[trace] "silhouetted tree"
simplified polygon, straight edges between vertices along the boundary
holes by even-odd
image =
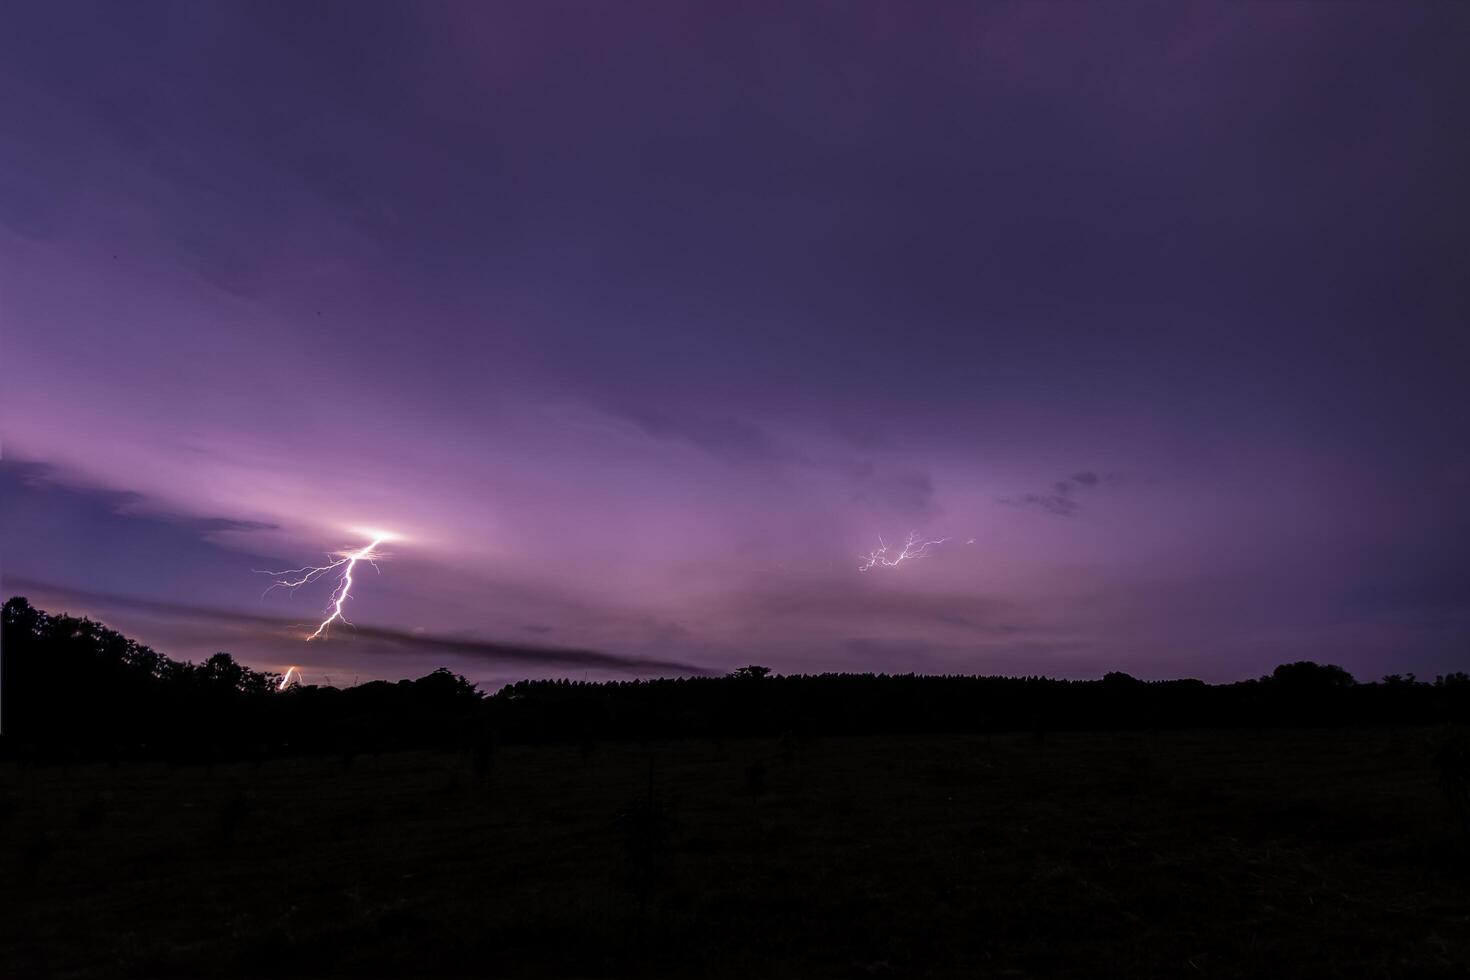
[[[1289,664],[1282,664],[1275,668],[1270,678],[1276,684],[1298,690],[1323,690],[1344,688],[1353,686],[1356,682],[1352,675],[1341,667],[1334,665],[1320,665],[1311,661],[1300,661]]]
[[[353,753],[419,747],[467,749],[482,781],[489,776],[495,743],[697,737],[714,740],[752,736],[1018,731],[1147,730],[1196,727],[1470,723],[1470,675],[1452,672],[1429,684],[1394,675],[1377,684],[1357,684],[1343,668],[1305,661],[1281,665],[1266,678],[1216,686],[1193,680],[1146,682],[1115,671],[1094,682],[1022,677],[863,674],[777,675],[766,667],[751,664],[723,677],[696,677],[597,683],[565,681],[518,681],[487,697],[464,677],[442,668],[416,680],[374,681],[343,690],[302,684],[278,692],[279,675],[251,669],[222,652],[198,664],[176,661],[90,620],[44,613],[19,596],[3,604],[3,686],[5,731],[0,750],[10,757],[45,759],[157,757],[201,761],[220,758],[260,759],[277,753]]]

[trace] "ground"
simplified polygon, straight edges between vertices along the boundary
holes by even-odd
[[[8,977],[398,975],[754,977],[1043,976],[1464,976],[1470,969],[1470,860],[1430,765],[1431,732],[1406,730],[817,739],[501,748],[488,762],[448,752],[290,759],[209,767],[153,764],[1,768],[0,973]]]

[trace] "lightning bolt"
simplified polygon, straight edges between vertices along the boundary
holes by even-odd
[[[295,674],[297,684],[301,684],[301,673],[299,668],[293,665],[289,667],[282,677],[277,689],[279,691],[285,690],[291,682],[292,674]]]
[[[373,532],[374,536],[370,543],[358,549],[328,553],[329,562],[322,566],[310,566],[280,571],[264,571],[259,573],[280,577],[266,591],[279,587],[295,590],[333,572],[337,574],[337,582],[328,605],[328,615],[306,639],[310,641],[326,636],[332,623],[338,621],[351,625],[344,615],[344,605],[350,597],[354,571],[359,561],[366,561],[377,571],[377,561],[385,556],[376,549],[394,536],[385,532]]]
[[[859,571],[866,571],[875,567],[895,567],[907,560],[929,557],[930,549],[944,543],[948,538],[926,541],[921,541],[917,532],[910,532],[901,551],[893,558],[888,557],[889,548],[880,535],[879,540],[880,544],[879,548],[862,557],[862,562],[859,566]]]

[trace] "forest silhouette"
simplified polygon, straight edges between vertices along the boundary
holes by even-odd
[[[1306,661],[1284,664],[1263,678],[1213,685],[1196,680],[1142,681],[1118,671],[1093,681],[997,676],[846,673],[781,676],[754,664],[722,676],[620,681],[525,680],[488,693],[444,667],[413,680],[374,681],[347,688],[293,684],[281,690],[281,675],[247,668],[222,651],[197,664],[172,659],[93,620],[39,611],[25,597],[13,597],[3,611],[3,704],[6,754],[38,759],[163,758],[180,761],[334,752],[377,752],[415,748],[465,748],[482,754],[492,744],[735,737],[1028,732],[1039,738],[1049,731],[1151,731],[1193,728],[1278,728],[1429,725],[1470,721],[1470,675],[1456,672],[1425,683],[1408,674],[1361,684],[1340,667]]]

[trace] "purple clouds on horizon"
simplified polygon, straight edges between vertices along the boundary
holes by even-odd
[[[1470,437],[1467,248],[1464,9],[1446,4],[1074,7],[1036,4],[903,12],[883,5],[765,15],[746,7],[644,10],[432,4],[16,5],[0,16],[0,71],[12,123],[0,133],[0,305],[6,462],[0,464],[5,576],[52,584],[163,649],[193,657],[231,646],[196,623],[104,603],[112,595],[276,618],[309,617],[326,595],[265,596],[252,568],[293,566],[354,542],[353,527],[389,527],[404,538],[354,601],[353,618],[379,631],[551,645],[719,669],[757,661],[783,670],[878,669],[1239,678],[1306,656],[1364,674],[1460,669],[1470,648]],[[974,543],[864,577],[857,557],[912,530]],[[240,655],[275,669],[316,653],[241,633]],[[419,661],[364,658],[340,670],[413,672]]]

